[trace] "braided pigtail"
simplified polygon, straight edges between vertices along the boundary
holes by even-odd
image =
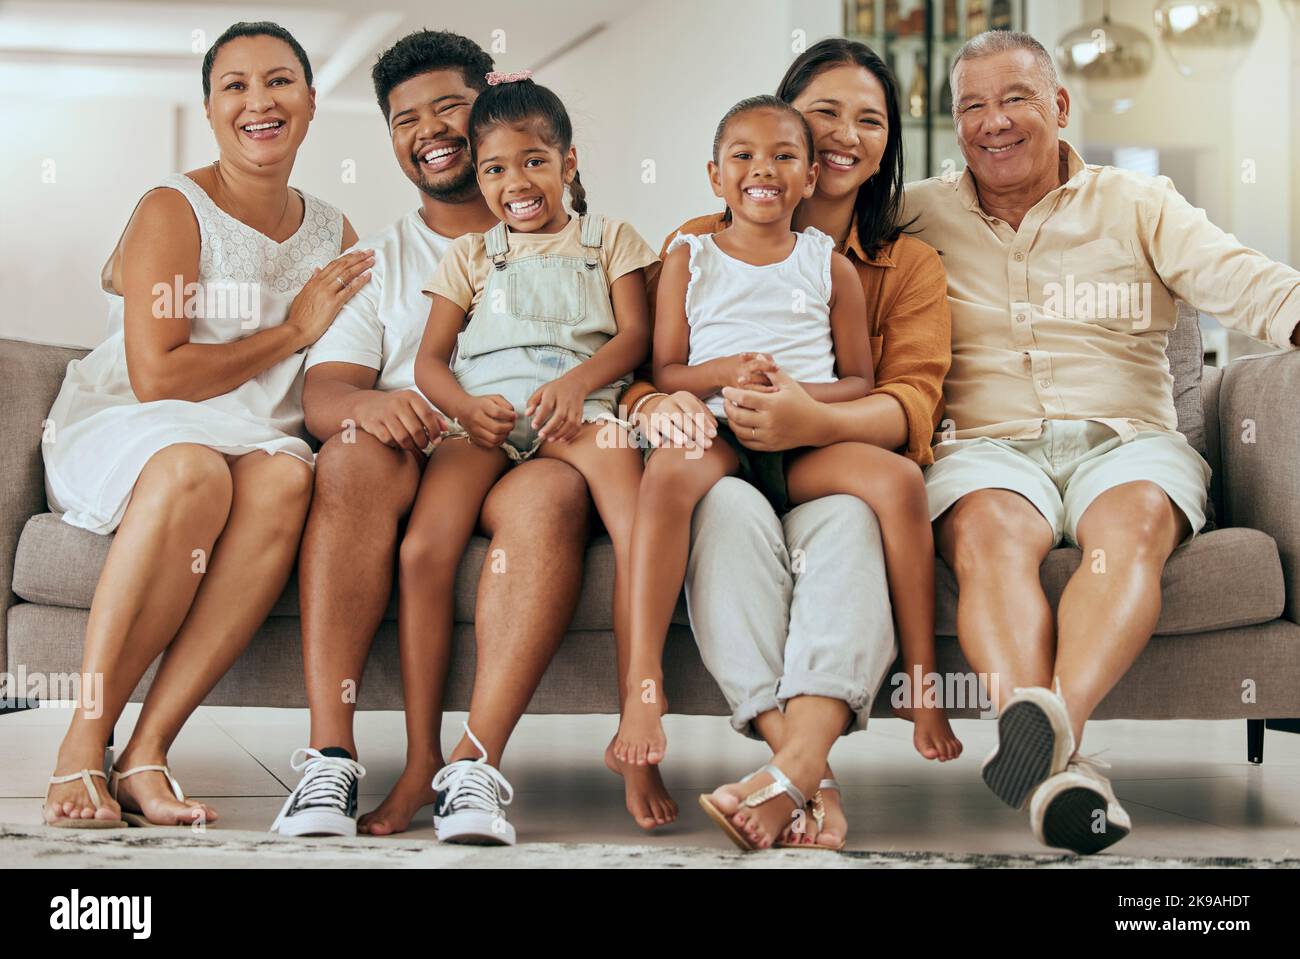
[[[570,200],[573,210],[581,216],[587,214],[586,188],[581,184],[579,171],[575,169],[573,179],[569,185]]]

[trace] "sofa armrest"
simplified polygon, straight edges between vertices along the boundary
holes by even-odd
[[[12,590],[15,553],[20,533],[31,515],[49,510],[45,495],[41,446],[43,424],[63,380],[68,362],[86,354],[86,350],[44,345],[9,339],[0,339],[0,434],[5,440],[0,459],[0,670],[7,670],[7,612],[16,600]]]
[[[1300,351],[1288,351],[1241,358],[1229,364],[1223,375],[1219,399],[1220,444],[1224,476],[1222,486],[1227,525],[1260,529],[1277,540],[1286,586],[1285,618],[1300,623],[1300,429]]]

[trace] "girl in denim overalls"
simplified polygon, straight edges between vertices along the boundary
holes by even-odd
[[[408,522],[402,555],[425,543],[430,560],[420,582],[401,581],[401,605],[417,604],[436,617],[398,615],[409,737],[436,745],[438,713],[452,627],[455,574],[488,491],[507,469],[531,459],[558,458],[582,474],[613,543],[615,558],[615,630],[619,655],[620,700],[627,662],[628,578],[632,526],[643,456],[616,412],[619,393],[649,352],[650,330],[643,270],[658,258],[629,225],[588,213],[566,110],[553,92],[532,82],[526,74],[488,75],[489,86],[472,104],[467,135],[480,190],[499,222],[490,232],[458,237],[424,290],[433,301],[416,363],[416,384],[452,424],[432,453]],[[644,768],[624,770],[629,798],[651,825],[676,815],[656,772]],[[494,573],[512,557],[489,558]],[[417,664],[424,676],[407,679],[408,666]],[[563,205],[566,184],[576,219]]]

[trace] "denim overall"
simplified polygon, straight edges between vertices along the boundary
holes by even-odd
[[[475,396],[502,394],[514,407],[518,419],[503,448],[513,463],[530,458],[543,443],[524,411],[533,393],[586,361],[617,332],[608,281],[600,260],[604,219],[597,214],[580,218],[582,257],[551,253],[508,258],[508,231],[501,221],[485,235],[486,253],[493,263],[481,300],[457,340],[456,356],[451,369],[464,391]],[[614,420],[619,394],[629,381],[625,378],[593,392],[584,403],[583,422]],[[460,423],[453,421],[445,436],[469,438]]]

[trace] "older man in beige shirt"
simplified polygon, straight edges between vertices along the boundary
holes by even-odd
[[[1202,527],[1210,468],[1177,431],[1166,345],[1180,298],[1229,325],[1286,349],[1298,344],[1300,273],[1241,245],[1180,196],[1168,179],[1086,164],[1058,132],[1067,126],[1070,100],[1045,49],[1028,35],[1000,32],[975,37],[953,64],[954,121],[967,170],[908,186],[906,218],[916,218],[913,230],[943,253],[952,317],[952,367],[945,385],[946,411],[926,481],[938,547],[959,581],[958,634],[963,651],[978,673],[995,678],[999,705],[999,747],[984,761],[983,778],[996,795],[1017,809],[1029,801],[1033,828],[1040,841],[1084,853],[1099,851],[1127,835],[1132,825],[1097,763],[1077,754],[1085,722],[1149,641],[1160,612],[1162,570],[1172,550]],[[1055,623],[1039,579],[1040,562],[1062,538],[1081,546],[1085,557],[1061,598]]]

